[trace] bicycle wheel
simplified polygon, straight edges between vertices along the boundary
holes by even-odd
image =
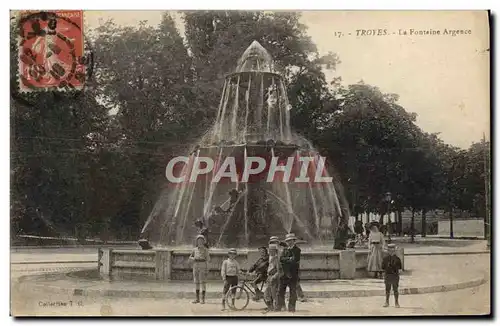
[[[248,291],[243,287],[239,285],[231,287],[227,292],[226,295],[226,302],[228,306],[231,310],[242,310],[246,308],[249,302],[249,298],[250,298]]]

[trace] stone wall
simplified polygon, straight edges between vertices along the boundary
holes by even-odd
[[[188,259],[191,254],[191,250],[171,250],[165,249],[143,250],[118,250],[117,249],[99,249],[99,269],[102,277],[121,278],[136,278],[154,280],[192,280],[192,262]],[[302,251],[300,269],[300,279],[305,280],[318,280],[349,279],[367,277],[367,268],[368,251],[364,249],[359,250],[329,251]],[[223,260],[227,258],[227,250],[211,249],[210,256],[208,280],[221,280],[220,270]],[[236,259],[240,264],[242,270],[246,271],[259,258],[258,250],[240,250]],[[404,263],[404,254],[403,249],[398,249],[397,253]]]
[[[453,227],[454,237],[459,237],[484,238],[484,221],[479,219],[469,219],[467,220],[462,219],[458,220],[453,220]],[[438,236],[450,237],[450,220],[440,220],[438,223]]]

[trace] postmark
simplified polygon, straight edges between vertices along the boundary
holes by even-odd
[[[19,69],[19,86],[21,92],[56,90],[83,89],[86,76],[86,62],[87,58],[84,54],[83,19],[83,12],[79,10],[71,11],[60,11],[24,12],[19,22],[19,45],[18,49]]]

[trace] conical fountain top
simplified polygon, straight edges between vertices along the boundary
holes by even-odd
[[[254,40],[248,48],[244,52],[240,59],[239,58],[237,69],[236,67],[236,72],[253,72],[257,71],[262,72],[274,72],[274,67],[272,58],[268,51],[258,42]]]

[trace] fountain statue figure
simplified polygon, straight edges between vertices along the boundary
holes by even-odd
[[[196,231],[193,225],[194,220],[202,219],[209,230],[210,244],[220,247],[253,247],[265,244],[270,236],[292,232],[309,242],[322,241],[331,237],[340,218],[346,219],[349,213],[340,184],[333,178],[332,182],[317,184],[313,182],[269,182],[264,178],[256,178],[243,182],[226,178],[214,183],[215,169],[192,182],[186,181],[174,187],[166,187],[145,223],[143,231],[147,231],[155,245],[178,246],[191,243]],[[271,55],[255,40],[244,52],[237,65],[235,72],[226,76],[215,123],[190,154],[189,163],[185,164],[181,173],[188,173],[199,157],[211,157],[217,167],[228,157],[234,157],[240,178],[248,157],[264,157],[268,162],[275,158],[286,163],[288,158],[295,158],[293,169],[297,171],[298,158],[304,156],[318,158],[318,153],[308,140],[292,132],[290,126],[290,107],[283,78],[275,69]],[[318,167],[316,158],[308,166],[314,173]]]

